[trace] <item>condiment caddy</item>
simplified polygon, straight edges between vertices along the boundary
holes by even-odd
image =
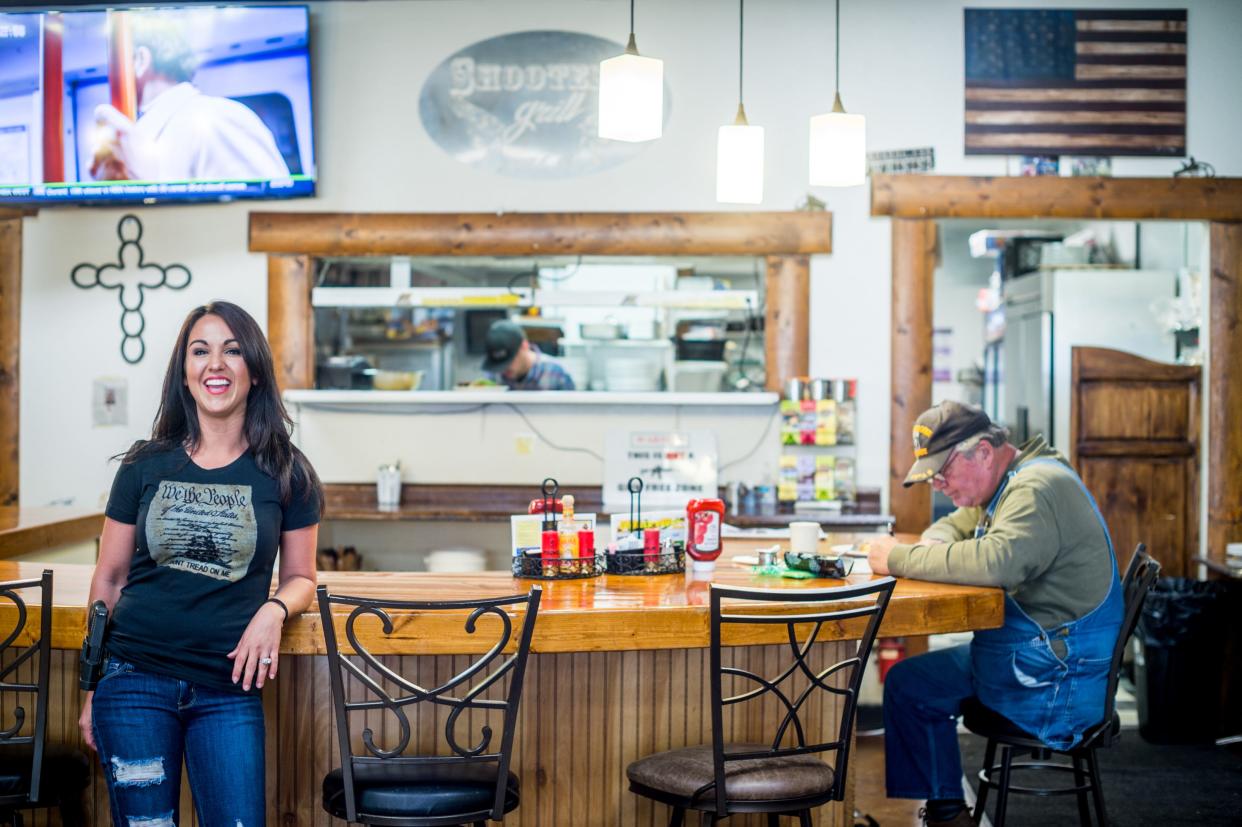
[[[530,502],[527,515],[513,515],[513,572],[516,577],[535,579],[577,579],[595,577],[606,572],[621,575],[656,575],[684,573],[688,555],[695,571],[711,571],[722,549],[722,531],[725,508],[723,501],[713,498],[690,500],[685,512],[658,512],[644,516],[641,509],[642,480],[636,477],[629,479],[630,509],[627,521],[620,515],[613,515],[613,541],[606,550],[597,548],[594,526],[595,515],[580,515],[575,512],[575,499],[571,494],[560,495],[558,482],[550,477],[543,480],[540,497]]]
[[[559,485],[555,479],[546,477],[541,487],[541,497],[532,501],[528,507],[528,515],[541,515],[538,546],[528,545],[518,540],[518,517],[514,518],[515,545],[512,568],[514,576],[531,579],[578,579],[598,576],[604,572],[604,555],[596,553],[594,515],[576,515],[574,495],[567,494],[559,497]]]
[[[655,575],[679,573],[684,571],[684,542],[672,536],[665,536],[658,525],[650,525],[657,520],[644,521],[641,508],[641,495],[644,485],[641,478],[632,476],[626,485],[630,495],[630,508],[627,522],[621,523],[614,517],[614,541],[608,548],[606,567],[608,573],[623,575]]]

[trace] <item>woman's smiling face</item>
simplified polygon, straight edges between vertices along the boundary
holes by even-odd
[[[219,316],[208,314],[199,319],[190,330],[187,343],[184,368],[186,385],[196,402],[200,416],[227,417],[240,413],[244,414],[246,401],[252,382],[240,344],[229,327]]]

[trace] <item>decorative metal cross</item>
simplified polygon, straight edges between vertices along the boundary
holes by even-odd
[[[70,273],[72,283],[83,290],[98,287],[117,291],[122,311],[120,322],[122,334],[121,355],[128,364],[138,364],[145,354],[145,344],[142,337],[145,327],[145,319],[142,313],[145,291],[164,287],[176,290],[184,289],[191,282],[191,272],[180,263],[164,266],[146,263],[140,241],[143,230],[141,221],[134,214],[127,214],[118,221],[117,233],[121,242],[116,263],[97,265],[85,263],[76,265]]]

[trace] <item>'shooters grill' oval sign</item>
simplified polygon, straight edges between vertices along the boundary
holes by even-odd
[[[599,62],[624,52],[624,45],[592,35],[563,31],[527,31],[495,37],[467,46],[442,61],[425,81],[420,98],[420,117],[429,135],[444,151],[463,164],[510,176],[537,178],[575,177],[613,167],[638,155],[649,143],[631,143],[602,139],[597,135]],[[667,124],[671,105],[667,83],[664,94],[664,119]]]

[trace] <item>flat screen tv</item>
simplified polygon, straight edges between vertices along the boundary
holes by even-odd
[[[313,145],[307,7],[196,7],[0,14],[0,204],[139,203],[296,197],[314,195],[316,162]]]

